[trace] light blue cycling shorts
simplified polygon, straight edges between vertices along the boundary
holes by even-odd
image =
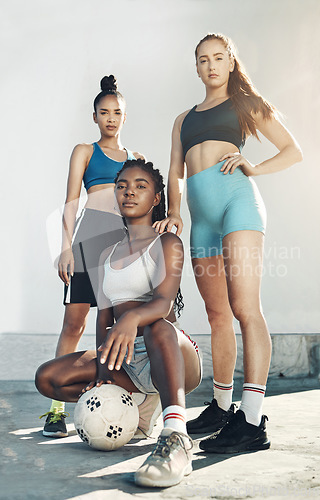
[[[201,258],[222,255],[222,240],[229,233],[242,230],[252,230],[265,233],[266,223],[266,209],[258,188],[252,178],[245,175],[239,167],[231,174],[225,174],[220,170],[224,162],[220,162],[192,176],[187,179],[187,201],[191,217],[190,249],[192,258]]]

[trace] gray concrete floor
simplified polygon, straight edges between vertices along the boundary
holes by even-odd
[[[72,415],[68,420],[69,437],[56,440],[42,437],[42,422],[37,417],[48,410],[48,401],[37,392],[32,381],[35,366],[50,357],[47,351],[53,348],[54,338],[51,347],[41,341],[39,336],[30,336],[26,339],[11,336],[13,350],[8,350],[8,339],[0,336],[0,454],[1,458],[0,499],[83,499],[87,500],[110,499],[124,499],[130,496],[147,499],[188,498],[198,499],[208,498],[231,499],[249,498],[262,499],[320,498],[320,398],[319,381],[315,378],[291,379],[270,379],[263,411],[269,416],[268,431],[272,443],[271,450],[239,455],[207,455],[199,451],[197,439],[194,443],[193,473],[176,486],[166,489],[143,489],[134,485],[133,474],[151,451],[161,428],[160,418],[151,439],[131,443],[114,452],[101,452],[90,449],[78,438],[72,423],[73,405],[67,404],[67,410]],[[198,414],[205,400],[211,399],[211,379],[205,379],[197,390],[187,397],[188,417],[192,418]],[[241,397],[241,380],[236,380],[235,401]]]

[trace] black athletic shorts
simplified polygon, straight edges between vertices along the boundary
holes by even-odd
[[[108,247],[113,245],[123,239],[125,235],[125,231],[122,217],[118,216],[114,214],[93,209],[85,208],[76,223],[73,239],[72,248],[75,262],[74,275],[70,279],[69,287],[65,285],[64,294],[64,305],[71,303],[86,303],[93,307],[97,306],[96,299],[96,295],[98,288],[98,266],[101,253]]]

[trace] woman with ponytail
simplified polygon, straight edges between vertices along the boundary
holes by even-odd
[[[178,116],[173,127],[171,161],[168,186],[168,217],[153,226],[161,233],[166,227],[170,231],[175,225],[179,236],[183,226],[180,214],[181,193],[186,169],[187,173],[187,198],[191,219],[191,256],[197,286],[204,301],[210,325],[213,367],[213,399],[199,417],[189,422],[187,428],[190,433],[215,433],[209,438],[200,442],[200,449],[215,453],[229,453],[270,448],[270,443],[266,431],[266,416],[261,414],[271,355],[271,341],[260,303],[260,293],[266,213],[264,203],[252,177],[280,171],[303,159],[301,150],[293,137],[280,121],[274,107],[257,92],[244,69],[229,38],[220,34],[209,34],[198,43],[195,51],[197,72],[205,87],[206,95],[203,102]],[[240,322],[244,352],[244,383],[240,408],[236,413],[232,400],[233,376],[236,358],[236,343],[233,325],[234,317]],[[253,166],[240,152],[248,136],[258,137],[259,130],[279,151],[276,155]]]
[[[126,234],[122,240],[104,251],[100,256],[97,331],[97,351],[77,352],[51,360],[39,367],[36,376],[37,389],[44,395],[64,401],[77,402],[80,393],[105,383],[113,383],[133,393],[133,397],[137,402],[146,397],[155,398],[160,395],[164,427],[154,450],[135,474],[135,481],[138,485],[150,487],[168,487],[179,483],[183,477],[192,472],[192,441],[186,431],[185,394],[195,389],[201,381],[201,360],[198,347],[189,337],[179,330],[167,319],[174,303],[180,311],[183,304],[179,290],[183,261],[183,246],[179,237],[171,233],[157,234],[151,225],[158,217],[165,217],[164,188],[162,176],[152,163],[139,159],[126,162],[116,178],[115,193],[120,212],[125,222]],[[135,437],[148,436],[152,430],[156,415],[150,411],[148,418],[139,418],[139,427]]]
[[[122,219],[114,207],[114,177],[127,159],[143,158],[138,152],[133,153],[122,146],[120,135],[126,119],[126,107],[124,98],[117,88],[117,82],[112,74],[101,79],[101,92],[95,97],[93,118],[100,130],[100,139],[92,144],[80,144],[75,147],[71,155],[66,198],[63,216],[61,253],[58,264],[58,273],[65,286],[64,300],[65,312],[62,329],[56,351],[58,357],[75,351],[85,328],[90,307],[96,307],[96,298],[99,260],[101,252],[107,247],[122,239],[124,234],[124,228]],[[49,437],[63,437],[68,436],[65,421],[64,403],[53,400],[49,412],[45,413],[46,419],[43,434]],[[76,220],[82,181],[87,192],[87,201],[78,220]]]

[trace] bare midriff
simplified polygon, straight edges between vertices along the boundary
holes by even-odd
[[[90,187],[87,193],[87,201],[84,208],[88,208],[101,211],[115,213],[119,216],[119,212],[117,209],[116,201],[114,195],[114,183],[110,183],[106,184],[101,184]]]
[[[186,155],[185,160],[187,167],[187,178],[188,178],[218,163],[223,156],[228,153],[236,153],[240,150],[233,144],[227,142],[219,141],[212,141],[210,140],[196,145],[189,149]]]

